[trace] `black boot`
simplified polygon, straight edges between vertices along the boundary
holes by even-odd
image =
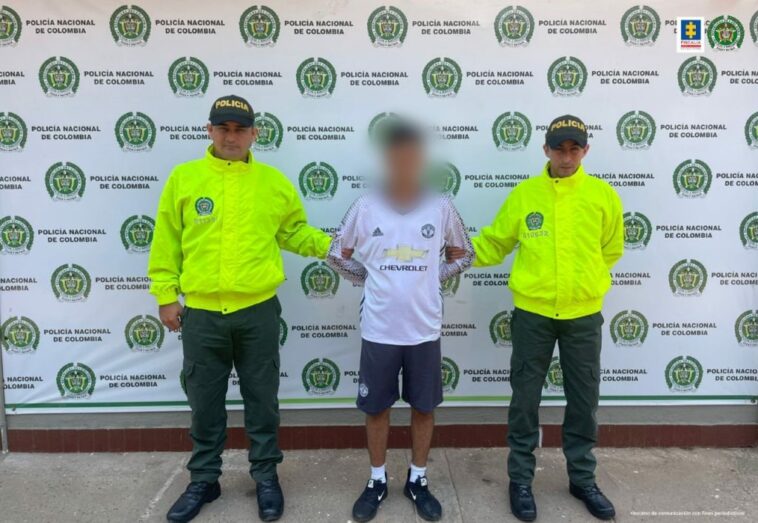
[[[212,502],[220,496],[220,485],[218,481],[211,483],[203,481],[190,483],[184,492],[173,505],[167,513],[167,520],[173,522],[178,522],[182,523],[191,521],[199,512],[204,504]]]
[[[530,522],[535,520],[537,515],[535,500],[529,485],[511,482],[509,484],[509,494],[511,509],[514,516],[520,520]]]
[[[583,501],[590,513],[598,519],[607,520],[611,519],[615,517],[615,508],[608,498],[600,491],[596,484],[588,487],[578,487],[570,482],[569,489],[571,494],[575,497]]]
[[[283,494],[277,476],[275,476],[269,480],[257,481],[257,486],[256,493],[257,497],[259,518],[263,521],[274,521],[279,519],[283,513],[284,503]]]

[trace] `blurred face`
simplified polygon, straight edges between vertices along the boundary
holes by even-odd
[[[418,187],[421,182],[424,159],[423,148],[418,144],[409,142],[390,146],[385,153],[388,181],[392,185],[398,187]]]
[[[583,147],[572,140],[566,140],[560,144],[557,148],[552,148],[546,144],[543,147],[546,156],[550,161],[550,174],[555,177],[567,177],[572,175],[576,172],[585,156],[589,150],[589,144]]]
[[[258,130],[255,126],[249,127],[242,126],[238,122],[229,121],[216,125],[207,124],[207,129],[209,136],[212,140],[215,156],[225,160],[234,161],[238,161],[247,159],[248,151],[257,138],[258,134]]]

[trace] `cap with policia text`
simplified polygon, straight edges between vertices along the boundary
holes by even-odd
[[[563,141],[570,140],[575,141],[580,147],[586,147],[588,140],[588,135],[586,126],[582,120],[577,117],[570,115],[564,115],[553,120],[548,127],[546,134],[546,144],[551,148],[558,148]]]
[[[234,121],[245,127],[252,127],[254,124],[254,113],[252,107],[244,98],[233,95],[228,95],[217,99],[213,104],[210,113],[209,120],[212,125],[217,125],[229,121]]]

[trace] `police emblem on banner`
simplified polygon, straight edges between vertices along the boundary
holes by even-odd
[[[692,259],[683,259],[673,265],[669,272],[669,281],[670,287],[674,295],[679,296],[700,296],[704,290],[707,280],[707,272],[703,264],[696,260]]]
[[[38,347],[40,339],[40,332],[38,327],[34,321],[27,317],[21,316],[15,316],[7,319],[0,327],[0,340],[6,352],[20,354],[31,353],[35,351]]]
[[[443,357],[441,363],[442,387],[444,393],[453,393],[457,387],[459,382],[460,376],[459,368],[455,361],[448,357]]]
[[[735,50],[741,47],[744,39],[745,33],[743,25],[737,18],[727,15],[722,15],[711,20],[707,30],[707,34],[709,43],[712,48],[719,51],[728,51]]]
[[[677,166],[673,175],[673,184],[677,195],[684,198],[700,198],[705,197],[710,188],[712,180],[712,173],[710,168],[704,161],[694,159],[684,161]]]
[[[665,377],[668,388],[672,392],[695,392],[701,383],[703,376],[703,370],[701,365],[698,360],[690,356],[680,356],[670,361],[666,367],[665,372]]]
[[[740,239],[744,247],[748,249],[758,249],[758,212],[754,212],[747,215],[742,221],[740,225]]]
[[[288,327],[286,321],[280,317],[279,320],[279,347],[283,347],[286,342],[288,333]]]
[[[91,397],[95,388],[96,378],[92,369],[86,365],[81,363],[69,363],[60,368],[57,374],[56,381],[61,396],[65,398],[74,399],[83,399]]]
[[[431,185],[440,193],[451,198],[455,197],[460,189],[461,181],[461,176],[460,172],[455,165],[449,162],[435,162],[430,166],[429,175]]]
[[[302,382],[307,394],[320,396],[334,394],[339,386],[340,378],[340,371],[338,366],[332,360],[325,358],[317,358],[308,362],[304,367],[302,371]]]
[[[91,290],[91,279],[88,272],[81,266],[76,264],[65,264],[56,268],[51,277],[51,284],[53,292],[58,300],[64,302],[73,302],[86,300]]]
[[[511,330],[513,311],[508,310],[499,312],[492,317],[489,326],[489,331],[492,342],[499,347],[512,347],[512,332]]]
[[[547,73],[550,90],[555,96],[576,96],[582,93],[586,85],[588,73],[584,63],[577,58],[570,56],[558,59],[552,63]]]
[[[84,193],[86,185],[86,178],[82,170],[76,164],[69,162],[57,162],[48,169],[45,176],[45,185],[48,193],[53,201],[73,201],[80,200]]]
[[[510,6],[501,10],[496,17],[494,23],[495,35],[500,45],[503,46],[516,47],[528,45],[533,35],[535,25],[533,17],[529,11],[521,6]]]
[[[137,352],[154,352],[158,351],[164,342],[165,334],[165,329],[161,322],[156,318],[150,315],[139,315],[132,318],[127,324],[124,331],[127,344],[132,351]]]
[[[10,112],[0,113],[0,152],[21,151],[26,143],[27,137],[27,128],[23,120],[17,115]]]
[[[701,56],[697,56],[686,59],[681,65],[678,71],[678,82],[681,90],[684,95],[698,96],[705,95],[710,95],[716,83],[718,72],[713,62],[706,58]]]
[[[391,112],[382,112],[373,117],[368,126],[368,133],[369,137],[372,141],[381,140],[382,136],[383,130],[388,122],[391,122],[398,118],[398,114]]]
[[[651,238],[652,232],[652,226],[650,221],[644,214],[637,212],[627,212],[623,214],[624,226],[624,247],[631,250],[642,250],[646,248]]]
[[[21,19],[14,10],[7,6],[0,6],[0,47],[7,46],[14,46],[18,43],[22,29]]]
[[[255,126],[258,130],[258,135],[256,140],[253,145],[253,148],[258,151],[277,151],[281,145],[283,138],[284,131],[283,126],[279,119],[271,113],[263,112],[259,112],[254,115]]]
[[[299,175],[299,185],[302,193],[305,198],[311,200],[327,200],[332,198],[336,194],[338,183],[338,176],[336,171],[332,166],[325,162],[311,162],[302,169]]]
[[[646,46],[654,44],[658,37],[660,31],[661,25],[660,19],[656,11],[648,6],[641,5],[632,7],[625,12],[621,19],[621,31],[623,39],[627,45],[638,46]]]
[[[115,10],[111,16],[109,24],[111,33],[114,40],[118,45],[129,46],[144,46],[149,38],[151,29],[151,20],[147,13],[139,7],[134,5],[123,5]]]
[[[747,120],[745,126],[745,136],[747,143],[749,147],[758,149],[758,112],[751,115]],[[0,133],[2,130],[0,127]]]
[[[316,57],[317,58],[307,59],[299,65],[296,75],[298,87],[302,95],[307,98],[316,98],[329,97],[333,92],[336,85],[337,75],[335,70],[331,63],[325,59]]]
[[[156,128],[151,118],[145,114],[140,112],[130,112],[122,115],[116,123],[115,128],[116,137],[119,144],[123,151],[128,152],[148,151],[152,149],[156,138]]]
[[[39,81],[44,93],[49,96],[54,97],[73,96],[77,91],[79,84],[80,76],[78,68],[69,58],[62,57],[52,57],[46,60],[41,66],[39,72]]]
[[[519,112],[505,112],[498,117],[493,123],[492,132],[493,139],[497,149],[503,151],[524,150],[528,144],[532,133],[532,127],[528,118],[523,114]]]
[[[735,322],[735,334],[739,345],[743,346],[758,347],[758,310],[747,310],[740,315]]]
[[[758,11],[756,11],[751,18],[750,23],[750,27],[751,37],[755,45],[758,45]]]
[[[149,252],[153,236],[155,226],[155,222],[151,217],[144,215],[133,215],[125,220],[121,226],[120,233],[122,243],[127,251],[133,253],[144,253]]]
[[[268,7],[262,6],[253,6],[244,11],[240,17],[239,26],[241,35],[246,45],[253,47],[269,47],[274,46],[279,36],[281,25],[276,12]]]
[[[28,254],[33,244],[34,236],[34,232],[30,223],[25,219],[19,216],[5,216],[0,221],[0,254]]]
[[[441,294],[445,297],[454,297],[460,285],[460,274],[458,274],[445,280],[441,284]]]
[[[367,22],[369,38],[374,46],[384,48],[401,46],[406,37],[408,29],[408,22],[403,12],[394,6],[384,6],[376,9],[370,14]]]
[[[203,62],[194,57],[183,57],[174,61],[169,68],[168,77],[170,86],[175,95],[183,97],[196,97],[203,96],[207,90],[209,82],[209,73],[207,68]]]
[[[545,381],[544,380],[543,389],[548,392],[563,393],[564,387],[564,379],[559,359],[559,357],[553,357],[549,366]]]
[[[610,323],[610,333],[613,341],[616,346],[625,347],[636,347],[643,344],[648,334],[649,329],[649,325],[647,320],[643,314],[634,310],[626,310],[620,312],[613,317]]]
[[[450,58],[442,57],[428,62],[423,71],[422,76],[423,85],[427,94],[431,97],[451,97],[456,95],[460,88],[462,81],[462,71],[458,64]]]
[[[337,273],[324,262],[318,261],[310,264],[305,267],[301,275],[301,285],[306,297],[317,298],[333,297],[336,293],[339,285],[339,277]]]
[[[636,150],[649,148],[655,138],[656,130],[656,123],[650,114],[643,111],[634,110],[624,114],[617,123],[616,132],[619,143],[623,149]]]

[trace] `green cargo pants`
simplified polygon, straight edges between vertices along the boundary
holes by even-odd
[[[562,428],[562,443],[570,481],[579,487],[590,486],[595,482],[596,460],[592,452],[597,440],[597,426],[596,413],[599,396],[600,358],[603,317],[600,312],[571,320],[557,320],[515,308],[511,325],[513,349],[511,360],[511,383],[513,392],[508,413],[508,442],[510,449],[508,460],[508,471],[511,481],[531,485],[534,476],[535,462],[533,451],[538,444],[539,434],[538,412],[542,391],[556,342],[559,346],[559,358],[562,371],[564,392],[567,401]]]
[[[276,466],[284,458],[278,444],[279,411],[278,398],[280,357],[279,352],[279,319],[281,308],[277,296],[255,305],[229,314],[198,309],[186,308],[182,319],[183,365],[187,396],[192,412],[190,435],[193,442],[192,455],[187,465],[192,481],[214,482],[221,475],[222,453],[226,439],[227,412],[225,402],[229,378],[232,368],[236,368],[243,400],[245,428],[251,444],[249,455],[251,477],[257,481],[269,479],[276,474]]]

